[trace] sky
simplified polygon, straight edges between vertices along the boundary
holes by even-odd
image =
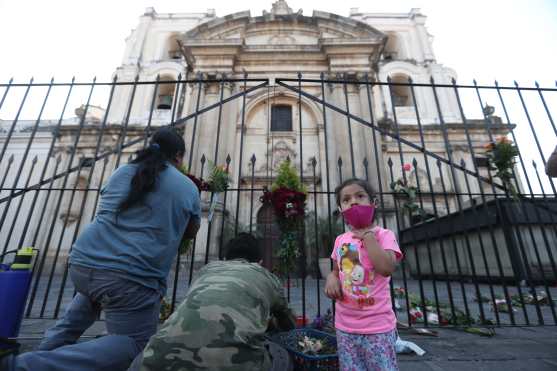
[[[73,75],[79,81],[91,81],[95,75],[99,81],[108,81],[115,70],[121,63],[126,38],[135,27],[147,7],[154,7],[158,13],[204,12],[208,9],[215,9],[217,17],[240,11],[250,10],[253,16],[271,8],[272,1],[250,0],[189,2],[184,0],[100,0],[92,1],[58,0],[0,0],[0,83],[6,83],[12,76],[16,82],[25,82],[33,76],[37,82],[48,82],[52,76],[58,81],[68,82]],[[351,8],[358,8],[362,12],[408,12],[412,8],[421,8],[421,12],[427,16],[426,26],[434,38],[433,47],[438,62],[457,71],[459,83],[471,83],[474,78],[481,84],[492,84],[496,78],[501,85],[512,85],[515,80],[522,86],[532,86],[537,80],[542,87],[555,88],[557,75],[555,71],[557,55],[557,0],[473,0],[461,1],[421,0],[349,0],[345,1],[315,0],[291,1],[287,3],[295,11],[302,7],[305,15],[310,15],[315,9],[348,16]],[[525,101],[535,111],[531,115],[541,139],[541,145],[546,156],[557,143],[556,135],[551,127],[537,92],[526,93]],[[518,134],[530,134],[527,118],[515,93],[510,99],[510,121],[520,123]],[[557,92],[545,92],[547,101],[557,117]],[[523,142],[525,146],[535,146],[533,137]],[[487,96],[488,103],[492,104],[497,98]],[[503,116],[501,108],[496,106],[496,114]],[[0,118],[6,118],[0,111]]]
[[[35,76],[36,80],[47,81],[53,76],[57,79],[68,79],[74,75],[80,80],[90,80],[94,76],[107,80],[121,62],[126,38],[137,24],[146,7],[152,6],[159,12],[202,12],[214,8],[218,17],[249,9],[253,15],[260,15],[264,9],[270,10],[272,1],[250,0],[223,1],[205,0],[203,4],[182,0],[111,0],[82,1],[68,0],[0,0],[0,82],[13,77],[19,81]],[[287,3],[295,11],[301,7],[306,15],[310,15],[314,9],[348,16],[350,8],[358,8],[363,12],[407,12],[412,8],[420,8],[427,17],[427,28],[434,37],[434,48],[438,62],[455,69],[461,81],[469,81],[475,78],[480,82],[492,82],[495,78],[508,83],[517,80],[522,84],[532,84],[534,80],[555,86],[553,70],[557,53],[557,45],[554,41],[557,34],[557,0],[469,0],[465,1],[417,0],[400,0],[294,1]]]

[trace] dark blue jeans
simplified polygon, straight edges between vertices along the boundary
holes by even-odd
[[[25,353],[15,359],[15,370],[39,370],[43,371],[84,370],[126,370],[136,355],[142,351],[149,339],[157,330],[161,297],[157,291],[125,279],[113,272],[72,265],[69,270],[71,278],[78,293],[67,309],[63,318],[47,331],[38,351]],[[79,338],[96,320],[101,310],[105,312],[107,336],[80,343],[76,343]]]

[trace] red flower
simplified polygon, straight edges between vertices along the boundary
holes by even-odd
[[[304,216],[304,209],[306,196],[304,193],[282,187],[271,192],[267,190],[265,190],[260,202],[267,203],[271,203],[275,210],[277,217],[282,219],[300,216]]]
[[[485,143],[484,147],[486,150],[487,151],[492,151],[495,147],[495,143],[491,142],[486,144]]]
[[[403,170],[407,172],[412,170],[412,165],[408,163],[407,163],[403,165]]]
[[[502,136],[497,139],[498,144],[499,143],[510,144],[512,144],[512,141],[505,136]]]
[[[192,180],[198,189],[199,192],[208,190],[207,189],[207,183],[201,179],[196,177],[192,174],[186,173],[185,175],[191,179],[189,180]]]

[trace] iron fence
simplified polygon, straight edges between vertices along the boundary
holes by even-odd
[[[61,308],[73,297],[73,285],[67,278],[67,257],[81,229],[93,219],[103,183],[120,163],[131,160],[135,151],[144,146],[157,126],[170,123],[183,131],[186,141],[187,171],[203,179],[210,163],[223,164],[233,177],[231,187],[221,194],[203,193],[204,216],[202,230],[187,253],[177,255],[168,288],[172,306],[183,298],[199,267],[222,256],[222,245],[241,230],[256,233],[266,256],[264,264],[271,270],[276,265],[279,233],[273,212],[258,201],[263,189],[272,185],[278,163],[290,157],[308,190],[305,223],[299,230],[300,257],[297,268],[282,279],[292,307],[306,318],[322,315],[333,305],[322,293],[335,235],[345,231],[334,201],[334,187],[351,176],[368,180],[377,191],[379,224],[396,232],[405,256],[391,280],[391,296],[400,322],[421,326],[465,326],[471,323],[505,325],[557,325],[554,296],[557,273],[554,256],[557,244],[555,185],[542,171],[557,134],[550,108],[557,102],[556,88],[487,85],[459,85],[455,81],[381,82],[369,76],[313,76],[305,79],[301,74],[296,78],[259,79],[180,75],[175,81],[123,81],[80,83],[0,83],[0,134],[3,142],[0,157],[0,240],[3,252],[29,245],[39,249],[26,311],[27,318],[58,318]],[[486,156],[486,146],[503,136],[518,144],[519,149],[509,182],[502,182]],[[290,106],[291,130],[271,130],[272,105]],[[171,84],[172,104],[157,105],[160,87]],[[206,220],[210,203],[217,203],[215,218]],[[75,118],[67,112],[71,106],[79,106]],[[58,119],[43,119],[45,113]]]

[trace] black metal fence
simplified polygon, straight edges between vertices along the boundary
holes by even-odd
[[[392,279],[391,292],[399,320],[410,325],[441,326],[464,326],[472,323],[504,325],[557,325],[555,309],[557,239],[555,185],[542,171],[557,135],[551,111],[557,102],[557,89],[540,87],[461,85],[454,82],[379,82],[366,75],[310,78],[256,79],[200,76],[172,81],[94,82],[0,84],[0,133],[2,140],[0,158],[0,241],[2,253],[28,245],[38,249],[26,314],[30,318],[56,318],[75,292],[67,276],[67,257],[81,229],[93,219],[101,188],[113,169],[132,158],[134,151],[145,145],[156,126],[170,123],[183,130],[187,142],[186,161],[188,171],[199,177],[207,176],[209,162],[226,166],[233,178],[231,187],[221,194],[202,194],[206,214],[210,203],[217,199],[215,217],[207,222],[187,253],[178,255],[169,282],[169,299],[173,305],[183,298],[199,267],[220,256],[225,241],[243,229],[257,234],[265,251],[265,265],[271,269],[276,265],[279,234],[272,211],[258,201],[264,187],[272,185],[278,163],[290,157],[309,191],[298,268],[284,278],[285,289],[294,311],[309,318],[323,314],[333,303],[323,295],[324,276],[331,266],[329,257],[335,236],[345,229],[335,210],[334,189],[344,178],[355,177],[366,179],[377,189],[379,224],[396,232],[405,257]],[[502,181],[486,156],[486,146],[504,136],[518,144],[519,152],[508,183]],[[271,127],[274,106],[291,107],[279,117],[290,122]],[[161,86],[171,85],[160,98]],[[67,112],[75,106],[77,118]]]

